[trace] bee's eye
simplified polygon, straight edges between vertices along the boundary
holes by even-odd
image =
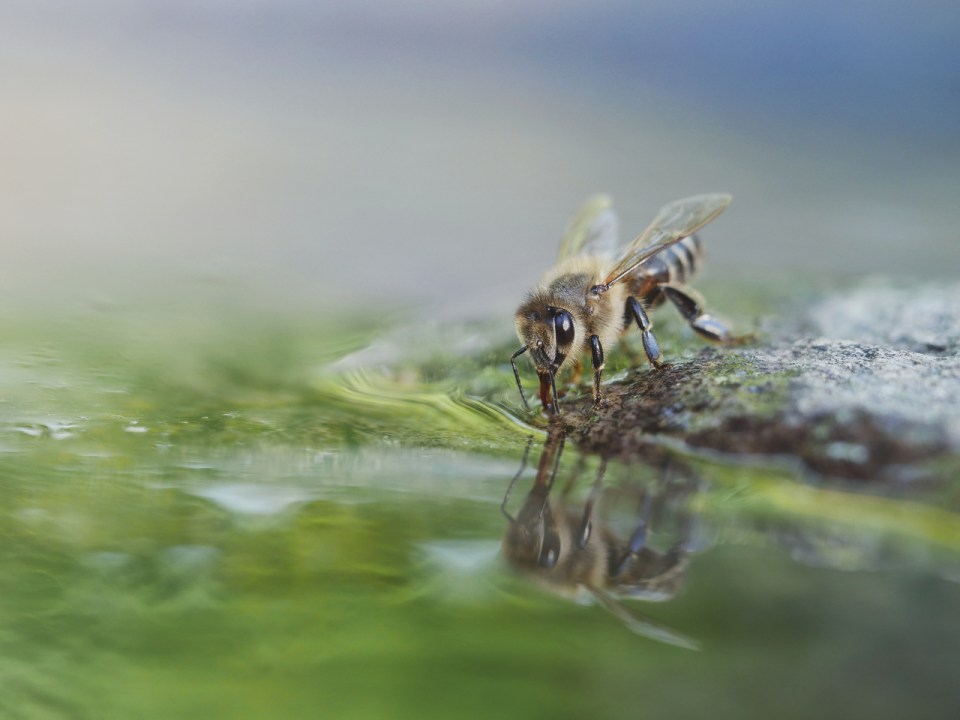
[[[559,559],[560,549],[560,540],[558,535],[548,535],[544,540],[538,560],[538,565],[546,570],[554,567]]]
[[[565,346],[571,344],[574,339],[574,328],[571,315],[566,310],[559,310],[554,317],[554,321],[557,346]]]

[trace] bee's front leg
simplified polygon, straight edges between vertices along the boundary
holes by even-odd
[[[594,406],[597,407],[601,404],[601,378],[604,367],[604,352],[599,337],[593,334],[590,338],[591,356],[594,373],[593,394]]]

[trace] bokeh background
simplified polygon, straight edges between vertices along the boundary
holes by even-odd
[[[610,613],[552,597],[507,572],[499,554],[505,489],[521,470],[509,507],[515,513],[533,482],[544,439],[535,439],[525,473],[521,459],[541,416],[522,412],[507,361],[514,304],[552,259],[567,218],[587,194],[606,190],[617,200],[624,236],[640,230],[663,203],[698,192],[731,191],[736,201],[706,232],[711,268],[702,286],[739,331],[757,319],[814,317],[825,327],[843,298],[780,313],[772,287],[792,299],[866,274],[955,280],[960,258],[960,6],[956,1],[720,0],[709,2],[262,0],[0,0],[0,719],[489,717],[491,706],[510,717],[843,718],[960,718],[956,484],[929,487],[925,466],[906,466],[901,481],[860,494],[813,481],[792,465],[692,457],[705,491],[692,502],[689,539],[654,515],[647,544],[664,550],[683,538],[695,551],[687,586],[673,602],[632,607],[704,645],[697,654],[638,638]],[[661,467],[609,462],[604,482],[625,488],[621,532],[634,531],[641,495],[682,478]],[[757,385],[733,352],[710,379],[773,413],[792,376],[776,372]],[[600,463],[568,443],[558,477],[583,504]],[[674,312],[656,327],[666,354],[683,362],[701,349]],[[857,435],[828,446],[843,461],[868,451]],[[872,304],[861,301],[869,338],[888,337]],[[610,353],[607,379],[630,366],[629,353]],[[946,294],[934,284],[910,312]],[[956,457],[930,472],[956,478]],[[914,425],[897,421],[889,432],[910,439]],[[834,328],[854,326],[857,312],[835,318]],[[814,281],[792,296],[786,285]]]
[[[640,230],[663,202],[703,191],[730,191],[736,203],[710,231],[712,277],[767,271],[824,274],[874,273],[949,276],[957,272],[960,201],[960,8],[952,1],[737,0],[658,2],[564,0],[353,2],[250,0],[95,1],[0,3],[0,294],[7,303],[94,302],[169,291],[179,280],[225,282],[293,299],[317,310],[357,302],[372,308],[413,304],[484,315],[506,312],[552,258],[563,224],[585,195],[600,190],[614,194],[625,235]]]

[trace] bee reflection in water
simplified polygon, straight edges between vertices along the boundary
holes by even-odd
[[[516,514],[512,516],[508,510],[511,491],[525,470],[529,452],[529,443],[520,468],[507,489],[500,509],[509,521],[503,541],[503,553],[511,566],[549,591],[579,602],[598,601],[634,632],[665,643],[695,649],[696,642],[646,617],[623,603],[622,599],[665,600],[672,598],[683,584],[690,553],[688,546],[692,519],[688,511],[681,509],[676,541],[664,551],[655,550],[647,543],[651,520],[676,494],[689,495],[696,489],[690,482],[677,485],[666,478],[674,471],[669,460],[664,465],[664,477],[658,479],[659,490],[631,486],[615,490],[603,487],[607,462],[602,461],[588,496],[582,504],[575,504],[568,498],[580,472],[576,473],[559,493],[552,493],[560,464],[564,442],[563,436],[551,435],[544,446],[533,485]],[[635,522],[630,533],[618,534],[607,520],[618,502],[626,501],[636,505]]]

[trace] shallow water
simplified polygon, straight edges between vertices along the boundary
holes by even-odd
[[[565,446],[554,476],[543,430],[534,416],[516,416],[509,369],[480,327],[478,350],[455,363],[442,356],[427,363],[410,351],[396,351],[385,371],[350,352],[389,341],[375,323],[359,320],[328,328],[229,315],[173,321],[129,311],[5,325],[6,345],[0,363],[0,580],[0,718],[490,717],[491,709],[518,717],[950,717],[960,706],[955,663],[960,647],[960,521],[943,495],[885,497],[883,492],[819,486],[788,468],[665,453],[669,460],[648,466],[608,463],[591,533],[629,537],[644,517],[649,521],[645,547],[662,555],[680,547],[685,558],[681,580],[656,602],[625,600],[610,611],[598,603],[571,602],[541,572],[512,571],[500,547],[508,525],[500,501],[520,470],[504,511],[516,518],[547,481],[554,515],[580,518],[601,464]]]

